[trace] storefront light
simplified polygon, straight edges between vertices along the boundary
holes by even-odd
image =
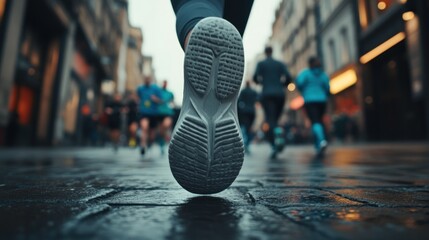
[[[365,64],[367,63],[378,56],[386,51],[398,43],[405,39],[406,36],[404,32],[400,32],[386,41],[381,44],[365,54],[360,58],[360,62],[363,64]]]
[[[91,89],[90,88],[87,92],[87,99],[91,101],[94,99],[94,91]]]
[[[415,14],[411,11],[406,11],[408,12],[404,12],[402,15],[402,19],[405,21],[407,21],[412,20],[415,16]]]
[[[114,93],[115,89],[115,82],[110,80],[108,81],[103,81],[102,83],[102,87],[101,85],[102,92],[103,94],[112,95]]]
[[[379,10],[385,10],[387,6],[387,4],[385,2],[381,1],[379,2],[378,2],[377,6]]]
[[[289,85],[288,83],[287,89],[291,92],[293,92],[296,88],[295,84],[294,83],[290,83]]]
[[[2,20],[2,16],[3,17],[5,11],[6,5],[6,0],[0,0],[0,24]]]
[[[303,108],[304,102],[304,98],[302,96],[298,96],[298,97],[293,98],[290,103],[290,109],[295,110],[297,110],[301,108],[302,106]]]
[[[354,69],[349,69],[335,77],[330,81],[330,90],[331,94],[336,94],[355,84],[357,81],[357,77],[356,73]]]
[[[364,0],[360,0],[359,3],[359,17],[362,28],[366,28],[368,25],[368,21],[367,10],[365,5],[365,1]]]

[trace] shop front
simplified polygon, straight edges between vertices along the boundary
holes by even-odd
[[[7,0],[0,0],[0,46],[4,45],[2,43],[2,42],[5,30],[4,29],[6,25],[5,22],[6,17],[6,13],[8,13],[7,8],[9,8],[8,5],[9,5]],[[0,56],[1,54],[1,49],[0,47]]]
[[[50,7],[44,1],[29,1],[26,6],[23,28],[21,32],[15,67],[14,79],[10,91],[8,102],[8,118],[5,144],[11,146],[28,146],[49,144],[49,140],[52,134],[53,110],[55,106],[57,94],[58,80],[62,55],[64,28]]]
[[[415,16],[405,1],[382,1],[360,1],[367,4],[361,4],[360,15],[362,31],[360,39],[360,62],[362,66],[363,95],[366,135],[369,140],[382,141],[398,141],[428,139],[427,129],[425,95],[423,75],[422,76],[421,45],[418,27],[416,27]]]
[[[358,70],[357,64],[352,63],[338,70],[330,76],[330,87],[332,96],[331,101],[330,117],[329,122],[332,135],[337,141],[343,142],[358,141],[362,136],[361,132],[364,128],[362,121],[362,113],[360,93],[360,85],[357,68]]]
[[[76,35],[70,77],[65,94],[65,103],[62,112],[63,130],[64,136],[63,145],[83,145],[87,143],[87,135],[89,122],[93,120],[98,119],[102,112],[100,102],[102,102],[101,89],[101,82],[104,77],[104,72],[99,59],[91,49],[83,31],[79,29]]]

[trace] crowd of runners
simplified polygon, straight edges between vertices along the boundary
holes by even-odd
[[[107,103],[105,109],[105,113],[107,117],[107,126],[109,130],[109,139],[116,151],[121,144],[121,136],[126,136],[128,147],[139,147],[141,155],[145,155],[148,149],[153,143],[157,143],[161,148],[161,152],[164,153],[166,143],[170,141],[173,119],[175,115],[174,106],[174,96],[172,92],[167,89],[167,81],[163,81],[161,87],[154,83],[151,77],[145,77],[143,84],[136,89],[136,92],[129,94],[128,99],[124,100],[120,94],[115,94],[112,100]],[[124,122],[126,122],[126,135],[122,134],[123,130]],[[126,120],[124,121],[124,114]]]

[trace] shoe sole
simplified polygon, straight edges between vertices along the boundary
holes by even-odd
[[[189,192],[200,194],[212,194],[222,191],[230,186],[237,177],[242,166],[244,155],[244,147],[237,116],[237,99],[242,80],[244,68],[244,55],[241,36],[232,24],[220,18],[210,17],[202,20],[195,26],[191,34],[186,51],[184,64],[185,72],[184,97],[181,112],[174,130],[169,148],[169,160],[172,173],[179,184]]]
[[[328,147],[327,144],[323,146],[321,146],[321,147],[317,154],[317,157],[321,158],[324,157],[327,147]]]

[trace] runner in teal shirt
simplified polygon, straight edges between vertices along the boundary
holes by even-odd
[[[158,111],[159,115],[164,116],[172,116],[174,113],[173,109],[171,105],[174,99],[174,96],[172,92],[167,89],[167,81],[164,81],[161,90],[161,102],[158,108]]]
[[[161,97],[161,89],[157,85],[152,83],[152,79],[149,75],[144,78],[144,84],[137,88],[137,94],[140,100],[139,105],[139,122],[141,129],[141,134],[140,139],[141,147],[140,151],[142,155],[144,155],[148,146],[148,142],[153,142],[155,137],[156,129],[159,123],[158,114],[158,108],[160,103],[162,102]]]
[[[164,153],[164,149],[165,143],[170,141],[172,128],[172,121],[173,123],[172,117],[174,113],[172,106],[174,98],[174,96],[172,92],[167,89],[167,81],[163,81],[163,84],[161,90],[161,102],[158,108],[158,112],[159,116],[161,119],[161,125],[159,133],[160,137],[159,139],[159,143],[161,148],[161,153],[163,154]]]

